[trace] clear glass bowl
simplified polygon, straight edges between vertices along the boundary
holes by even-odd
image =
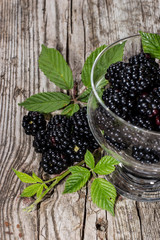
[[[135,35],[120,40],[107,47],[99,54],[94,63],[92,68],[91,75],[92,92],[88,102],[88,120],[92,132],[98,142],[107,154],[111,155],[115,158],[120,161],[120,163],[114,172],[106,177],[111,183],[113,183],[119,193],[129,198],[140,201],[156,201],[160,200],[160,163],[145,164],[135,159],[132,155],[133,147],[138,147],[150,149],[152,151],[156,151],[156,153],[160,154],[160,133],[147,130],[137,127],[127,122],[113,113],[104,103],[101,98],[102,94],[100,87],[106,73],[107,67],[107,61],[105,61],[105,54],[114,46],[118,44],[122,44],[125,40],[125,44],[123,60],[125,63],[132,56],[141,52],[142,45],[141,43],[141,35]],[[114,143],[120,144],[121,149],[117,149],[114,144],[111,143],[107,140],[114,136]]]

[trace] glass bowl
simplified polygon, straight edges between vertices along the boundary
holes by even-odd
[[[129,123],[116,115],[106,106],[102,100],[102,91],[100,88],[104,80],[108,65],[105,55],[110,49],[118,44],[125,44],[124,50],[123,61],[126,62],[132,56],[140,53],[142,49],[141,36],[139,35],[135,35],[120,40],[106,47],[97,57],[93,65],[91,73],[91,79],[92,91],[88,103],[87,111],[89,124],[92,132],[98,142],[105,151],[105,153],[111,155],[120,162],[115,171],[106,177],[116,188],[120,194],[131,199],[142,201],[160,201],[160,162],[156,161],[156,157],[160,159],[160,133],[140,128]],[[152,159],[152,164],[139,161],[133,156],[137,148],[155,153],[155,159]],[[113,58],[111,54],[110,59]]]

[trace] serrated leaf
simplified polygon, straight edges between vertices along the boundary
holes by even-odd
[[[79,166],[71,166],[73,167],[69,167],[70,172],[73,174],[78,174],[76,173],[84,174],[82,173],[86,174],[90,171],[89,170],[83,167]]]
[[[89,167],[92,169],[94,168],[95,164],[95,162],[93,154],[88,150],[87,151],[85,155],[85,158],[84,159],[86,163],[88,166]]]
[[[12,169],[21,181],[25,183],[36,183],[37,181],[27,174],[22,172],[20,172],[12,168]]]
[[[62,108],[66,106],[70,103],[70,96],[67,95],[63,93],[57,92],[43,92],[45,93],[40,93],[33,95],[29,98],[28,98],[23,102],[18,104],[21,106],[25,107],[27,110],[32,111],[36,111],[45,113],[49,113],[57,110]]]
[[[62,193],[71,193],[75,192],[79,190],[85,185],[88,180],[90,176],[90,172],[87,168],[86,171],[75,173],[68,177],[68,179],[66,180],[64,192]]]
[[[91,196],[93,203],[94,203],[100,208],[109,211],[114,217],[114,206],[117,194],[116,195],[116,190],[114,186],[111,183],[104,179],[100,178],[96,178],[92,183],[91,188]]]
[[[86,89],[78,98],[78,100],[80,100],[82,102],[86,102],[87,103],[91,92],[92,90],[92,88],[90,87]]]
[[[101,89],[105,87],[109,82],[109,81],[104,78],[102,78],[102,79],[98,84],[96,87],[97,89]]]
[[[40,179],[33,171],[32,176],[36,181],[37,182],[43,183],[43,181],[44,180]]]
[[[72,104],[68,105],[66,108],[65,107],[61,113],[63,115],[71,116],[76,112],[79,110],[79,105],[77,104]]]
[[[106,175],[109,174],[115,170],[115,169],[114,165],[118,165],[119,163],[119,161],[118,161],[114,158],[110,156],[105,156],[101,158],[99,162],[98,162],[96,166],[93,170],[95,173],[102,175]]]
[[[91,87],[90,78],[90,77],[92,66],[95,60],[98,55],[106,46],[107,45],[103,45],[99,47],[96,50],[91,53],[85,62],[82,70],[82,74],[81,76],[83,84],[88,87]]]
[[[143,51],[146,53],[148,53],[152,56],[151,57],[160,59],[160,35],[152,33],[147,33],[140,31],[141,36],[142,40]]]
[[[58,50],[57,50],[53,48],[47,48],[46,46],[42,45],[42,50],[39,59],[39,67],[46,76],[53,82],[59,87],[67,90],[73,88],[73,79],[72,72],[70,68],[67,64],[65,60]]]
[[[33,184],[29,186],[24,189],[21,195],[21,197],[30,197],[36,194],[38,190],[41,185],[42,184],[36,183],[38,184]]]
[[[38,189],[37,192],[36,197],[39,198],[42,193],[43,189],[43,185],[41,184]]]

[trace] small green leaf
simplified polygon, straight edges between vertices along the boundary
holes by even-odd
[[[76,112],[79,110],[79,105],[77,104],[71,104],[69,105],[64,109],[63,110],[61,113],[63,115],[71,116]]]
[[[103,45],[101,46],[91,53],[90,55],[85,62],[82,70],[82,76],[81,74],[83,84],[88,87],[91,87],[90,77],[92,66],[95,60],[98,55],[106,46],[107,45]]]
[[[78,98],[78,100],[80,100],[82,102],[86,102],[87,103],[91,92],[92,90],[92,88],[90,87],[86,89]]]
[[[100,178],[96,178],[92,183],[91,188],[91,196],[93,203],[94,203],[100,208],[109,211],[114,217],[114,206],[117,194],[116,195],[116,190],[114,186],[111,183],[104,179]]]
[[[72,72],[70,68],[63,57],[60,53],[60,52],[53,48],[47,48],[46,46],[42,45],[42,50],[39,59],[39,67],[46,76],[60,88],[68,90],[73,88],[73,79]]]
[[[36,183],[37,181],[27,174],[22,172],[20,172],[12,168],[12,169],[21,181],[25,183]]]
[[[33,95],[29,98],[28,98],[23,102],[18,104],[21,106],[25,107],[27,110],[32,111],[36,111],[45,113],[49,113],[57,110],[62,108],[66,106],[70,103],[70,96],[67,95],[63,93],[57,92],[43,92],[45,93],[40,93]]]
[[[94,168],[95,164],[95,162],[93,154],[88,150],[87,151],[85,155],[85,159],[84,159],[86,163],[88,166],[89,167],[92,169]]]
[[[83,167],[79,166],[71,166],[73,167],[69,167],[70,172],[73,174],[79,173],[81,174],[85,173],[83,174],[87,174],[89,170]]]
[[[114,158],[110,156],[104,156],[97,164],[95,168],[92,170],[96,173],[101,175],[105,175],[109,174],[115,170],[115,169],[114,165],[118,165],[119,163],[119,161],[118,161]]]
[[[82,167],[77,167],[76,165],[76,168],[74,167],[69,168],[70,170],[73,174],[67,178],[65,185],[65,188],[63,194],[66,193],[71,193],[75,192],[79,190],[85,185],[88,180],[90,176],[90,172],[89,170]]]
[[[40,179],[33,171],[32,176],[36,181],[36,182],[43,183],[43,181],[44,180]]]
[[[43,189],[43,185],[41,184],[38,189],[37,192],[36,197],[39,198],[42,193]]]
[[[33,184],[29,186],[24,189],[21,195],[21,197],[30,197],[36,194],[38,190],[41,185],[42,184],[40,184],[36,183],[38,184]]]
[[[152,56],[151,57],[160,59],[160,35],[151,33],[147,33],[140,31],[140,32],[142,39],[142,44],[144,53],[148,53]]]

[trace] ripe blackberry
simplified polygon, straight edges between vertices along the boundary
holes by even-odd
[[[114,88],[107,88],[103,93],[103,94],[102,98],[107,107],[117,115],[126,120],[128,120],[132,114],[132,109],[134,109],[135,101],[135,100],[127,96],[124,92],[119,90],[115,90]]]
[[[50,148],[54,148],[53,147],[51,139],[49,139],[47,134],[45,133],[48,131],[44,130],[39,130],[41,131],[38,131],[34,137],[33,143],[33,147],[34,147],[36,152],[38,153],[42,153],[46,151]]]
[[[79,162],[84,159],[84,154],[85,156],[86,151],[88,148],[88,142],[78,136],[72,136],[72,138],[67,150],[65,152],[72,162],[72,163],[77,162]]]
[[[133,146],[132,149],[132,155],[135,159],[139,161],[143,164],[147,164],[158,163],[160,160],[160,154],[152,149],[148,148],[144,148],[141,146]]]
[[[121,133],[119,129],[115,128],[109,129],[108,127],[107,132],[105,129],[105,133],[104,136],[106,140],[107,143],[114,148],[118,150],[124,150],[128,148],[129,144],[127,143],[126,142],[122,136],[121,137]]]
[[[43,170],[49,174],[58,174],[67,169],[67,167],[71,165],[69,158],[68,158],[62,153],[56,150],[50,149],[48,151],[43,153],[42,158],[42,162],[41,160],[40,165],[43,169]]]
[[[79,139],[83,139],[88,142],[88,149],[94,150],[99,147],[99,146],[92,133],[89,127],[88,121],[87,118],[87,108],[85,107],[83,108],[82,108],[72,116],[72,121],[73,127],[72,134],[73,136],[77,136]]]
[[[39,112],[34,112],[30,111],[28,114],[23,117],[22,125],[25,130],[25,132],[27,135],[31,135],[35,136],[36,133],[40,130],[45,130],[46,128],[46,122],[43,114],[37,113]]]
[[[71,123],[70,119],[65,116],[59,115],[55,115],[55,116],[51,118],[47,126],[47,130],[43,131],[38,131],[34,138],[33,145],[35,149],[35,151],[41,153],[46,151],[50,148],[53,149],[62,150],[67,149],[68,146],[70,142],[71,134]]]
[[[70,118],[68,118],[65,116],[59,115],[55,115],[55,116],[51,118],[47,126],[47,129],[46,134],[49,141],[51,141],[52,146],[57,149],[62,150],[67,149],[68,146],[70,142],[71,137],[72,125]]]

